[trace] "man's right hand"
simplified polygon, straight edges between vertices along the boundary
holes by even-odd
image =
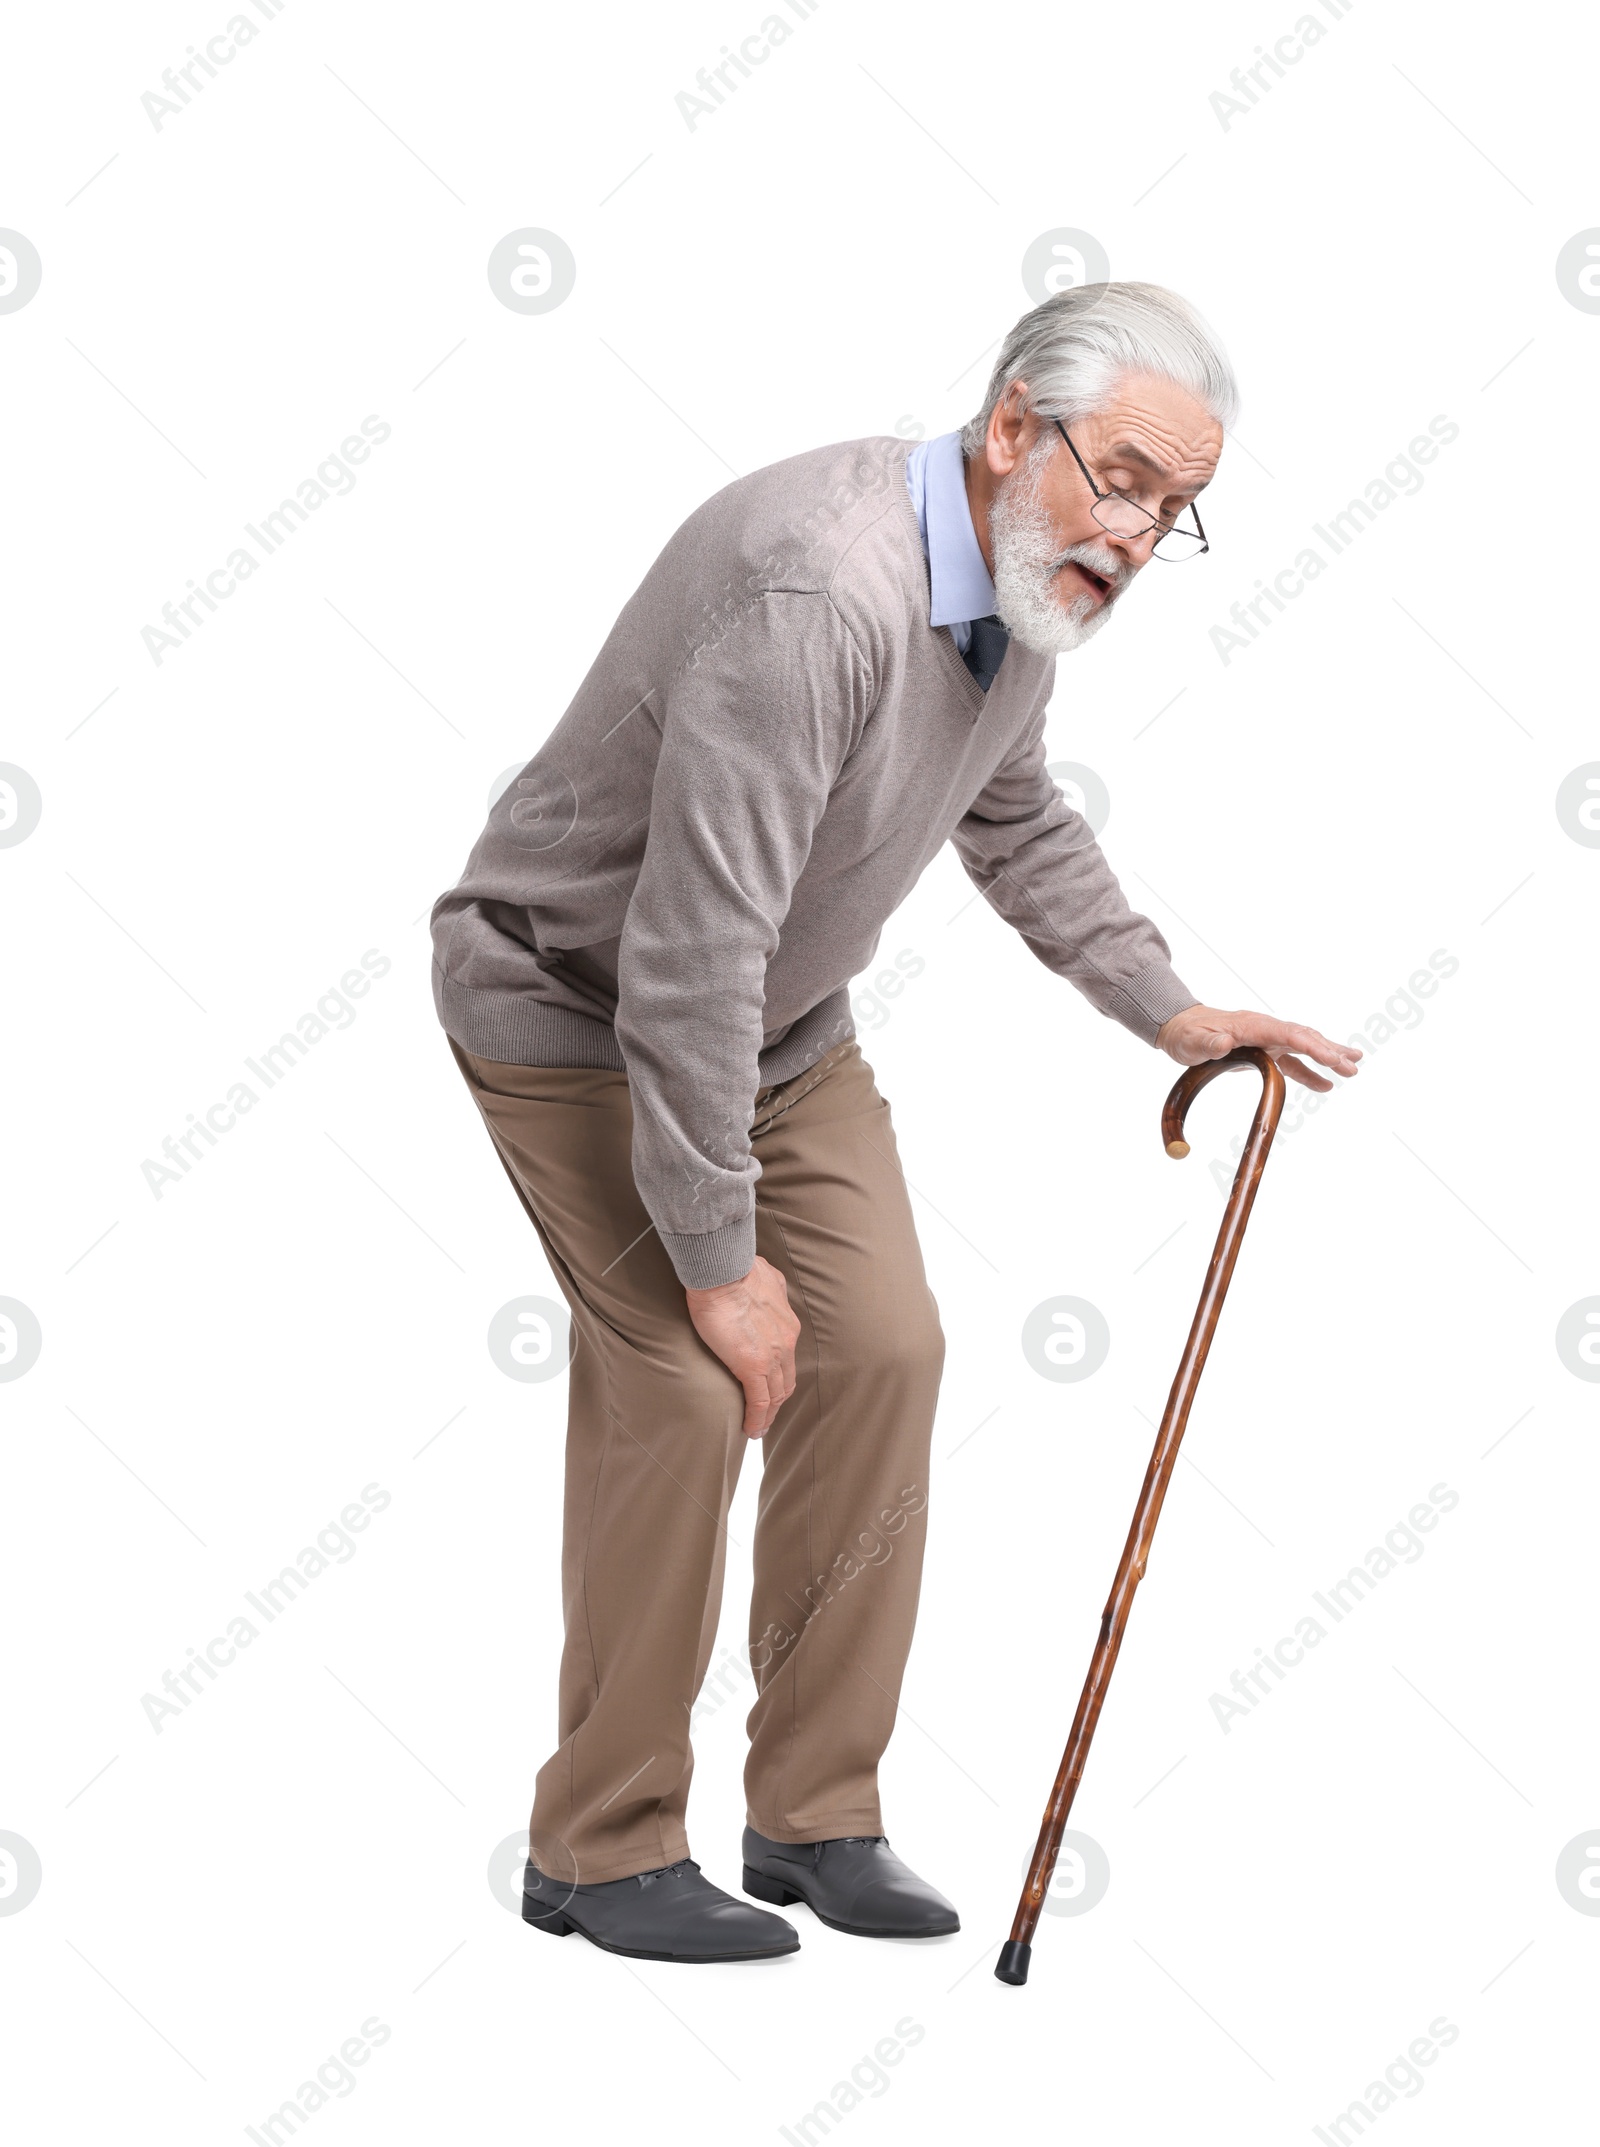
[[[745,1396],[744,1433],[755,1438],[764,1435],[796,1385],[795,1345],[801,1326],[789,1305],[783,1273],[757,1255],[749,1273],[740,1280],[707,1290],[686,1289],[689,1316],[699,1336],[741,1383]]]

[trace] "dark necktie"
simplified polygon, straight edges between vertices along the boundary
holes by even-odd
[[[1010,636],[1008,630],[994,614],[971,621],[969,646],[963,654],[963,660],[983,692],[988,691],[1003,662]]]

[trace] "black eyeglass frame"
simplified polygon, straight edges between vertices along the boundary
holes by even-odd
[[[1163,557],[1158,548],[1163,537],[1177,530],[1177,522],[1164,523],[1137,502],[1112,488],[1101,490],[1060,420],[1051,419],[1068,446],[1097,504],[1114,498],[1146,517],[1145,527],[1136,532],[1107,530],[1109,534],[1142,538],[1153,527],[1161,532],[1152,548],[1152,557],[1162,558],[1162,563],[1174,563],[1204,555],[1210,549],[1196,503],[1191,501],[1186,511],[1193,513],[1200,550]]]

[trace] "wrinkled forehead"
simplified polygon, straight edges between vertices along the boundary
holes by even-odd
[[[1166,484],[1174,491],[1198,490],[1214,475],[1224,442],[1223,427],[1198,400],[1174,384],[1138,376],[1121,381],[1103,405],[1073,426],[1074,435],[1082,432],[1102,462],[1115,461]]]

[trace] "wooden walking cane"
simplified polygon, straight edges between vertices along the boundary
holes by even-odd
[[[1186,1114],[1197,1093],[1226,1070],[1256,1068],[1264,1085],[1235,1176],[1189,1336],[1168,1399],[1124,1549],[1102,1617],[1101,1626],[1066,1747],[1045,1814],[1009,1938],[1000,1951],[994,1973],[1002,1982],[1020,1986],[1028,1977],[1032,1942],[1138,1585],[1142,1579],[1160,1511],[1283,1104],[1284,1077],[1260,1048],[1242,1047],[1221,1058],[1186,1069],[1170,1091],[1162,1112],[1162,1135],[1167,1154],[1180,1160],[1190,1152],[1183,1135]]]

